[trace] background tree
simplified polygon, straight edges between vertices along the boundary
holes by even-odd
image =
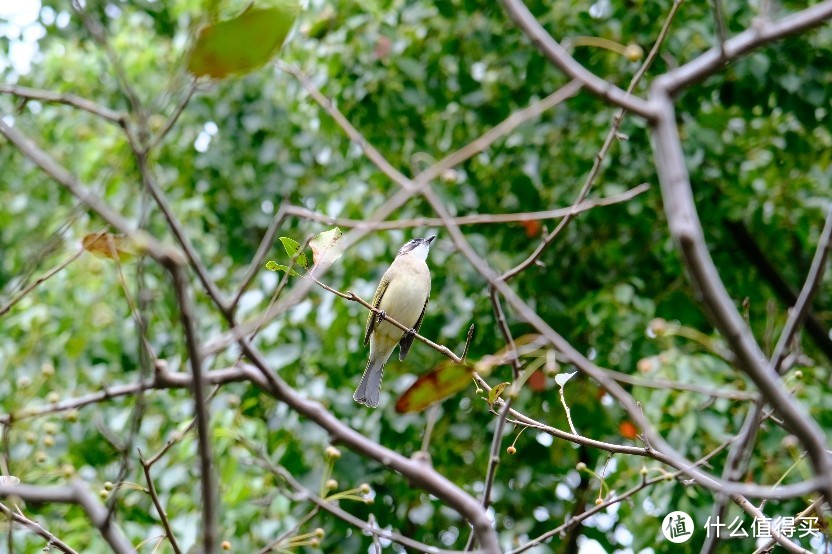
[[[352,3],[231,2],[41,1],[4,21],[2,32],[0,239],[0,382],[5,550],[24,553],[48,546],[61,552],[206,551],[268,552],[314,547],[331,552],[462,550],[505,552],[764,550],[825,551],[828,547],[828,507],[821,496],[832,494],[829,291],[823,271],[829,246],[830,88],[832,2],[643,2],[545,3],[400,0]],[[406,361],[388,364],[380,409],[365,409],[350,398],[368,356],[361,345],[367,300],[401,242],[434,233],[440,235],[430,257],[434,288],[421,335],[447,350],[416,343]],[[474,379],[461,391],[425,412],[397,414],[395,402],[417,377],[466,349]],[[300,244],[336,225],[344,231],[342,258],[314,277],[343,296],[316,285],[276,239],[290,236]],[[794,534],[773,524],[772,539],[705,537],[707,517],[752,531],[752,521],[793,517]],[[661,537],[662,518],[673,509],[687,511],[697,525],[690,542],[675,545]],[[213,59],[199,41],[224,23],[228,39]],[[270,55],[290,27],[293,31],[273,64],[253,60],[261,48]],[[296,268],[298,276],[264,270],[268,259]],[[511,382],[498,398],[489,388]]]

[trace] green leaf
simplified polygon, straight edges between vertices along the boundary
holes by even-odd
[[[308,261],[305,254],[300,250],[300,246],[298,242],[288,237],[281,237],[279,238],[288,256],[296,261],[300,265],[306,269],[308,266]]]
[[[440,401],[466,388],[471,382],[472,368],[466,364],[460,364],[450,361],[445,361],[430,372],[417,379],[400,397],[395,406],[398,413],[407,413],[421,411],[435,403]]]
[[[299,274],[294,270],[285,265],[279,264],[273,261],[266,262],[266,269],[271,271],[278,272],[287,272],[293,276],[299,276]]]
[[[277,52],[283,44],[293,25],[299,10],[298,0],[281,0],[266,8],[250,8],[234,18],[207,25],[200,30],[187,62],[187,70],[197,77],[223,78],[231,74],[241,74],[255,70],[266,64]]]
[[[509,382],[504,382],[496,385],[489,391],[488,397],[487,401],[490,406],[494,404],[504,391],[510,384]]]

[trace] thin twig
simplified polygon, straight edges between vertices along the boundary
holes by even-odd
[[[160,144],[184,111],[191,99],[197,87],[196,80],[192,78],[185,93],[176,106],[170,117],[166,121],[162,127],[152,139],[144,150],[145,154]]]
[[[562,219],[558,223],[554,230],[548,233],[531,254],[517,266],[505,272],[500,278],[508,282],[537,262],[544,251],[555,239],[579,212],[574,208],[584,202],[596,179],[600,174],[603,162],[618,134],[627,110],[622,106],[615,116],[601,148],[595,157],[593,165],[572,205],[572,210]],[[673,20],[683,0],[675,0],[651,49],[644,62],[631,80],[625,93],[629,98],[657,56],[666,38]]]
[[[261,455],[260,460],[271,471],[285,480],[287,484],[296,491],[304,498],[314,504],[319,508],[330,513],[365,532],[400,544],[411,549],[426,553],[451,554],[456,551],[449,551],[426,545],[405,536],[370,525],[337,506],[334,502],[330,502],[313,493],[298,482],[290,472],[282,466],[276,465]]]
[[[150,471],[151,465],[145,462],[142,456],[141,450],[138,450],[140,463],[141,463],[148,486],[148,491],[164,529],[172,548],[176,554],[181,554],[181,550],[171,528],[166,512],[157,493]]]
[[[798,328],[809,311],[812,299],[819,286],[825,270],[826,261],[832,246],[832,208],[827,213],[826,220],[817,245],[810,269],[795,305],[790,311],[787,321],[777,343],[770,361],[770,367],[774,372],[781,373],[780,369],[788,347]]]
[[[276,233],[288,213],[287,208],[284,201],[275,214],[266,232],[261,240],[260,244],[236,292],[229,305],[230,311],[235,312],[242,296],[255,277],[262,268],[263,261],[272,247]]]
[[[726,62],[735,60],[769,43],[785,37],[799,33],[820,25],[832,17],[832,1],[826,0],[776,21],[771,21],[759,19],[745,31],[724,42],[722,49],[715,47],[700,55],[684,65],[669,71],[655,80],[654,84],[671,95],[709,77],[722,69]],[[651,99],[650,104],[656,108],[662,108]]]
[[[54,503],[75,504],[81,507],[94,527],[96,527],[102,536],[116,554],[135,554],[135,550],[117,525],[107,515],[107,509],[87,487],[87,484],[79,480],[74,480],[67,486],[39,486],[24,484],[0,486],[0,497],[15,497],[31,503]]]
[[[320,508],[316,506],[301,518],[293,525],[283,533],[257,552],[257,554],[267,554],[277,548],[290,537],[296,534],[302,526],[307,523],[319,513]]]
[[[46,547],[42,550],[47,553],[53,547],[67,554],[79,554],[75,550],[47,530],[39,523],[26,517],[17,505],[15,511],[0,503],[0,512],[7,516],[11,522],[17,523],[46,540]],[[9,530],[11,533],[12,525]]]
[[[728,39],[728,32],[723,8],[721,0],[712,0],[712,10],[715,24],[717,40],[717,47],[721,56],[725,57],[724,48],[725,43]]]
[[[16,304],[34,289],[65,268],[78,258],[85,252],[82,247],[74,253],[67,259],[48,271],[21,291],[4,306],[0,310],[0,316],[4,315]]]
[[[562,218],[570,214],[585,212],[597,207],[608,206],[628,201],[650,189],[650,184],[643,183],[622,193],[603,198],[589,199],[569,207],[542,211],[517,213],[497,214],[476,214],[456,217],[452,220],[458,225],[468,225],[510,223]],[[342,227],[359,228],[375,231],[421,227],[433,227],[443,225],[440,218],[426,217],[382,221],[373,223],[365,220],[331,217],[300,206],[288,205],[284,209],[286,215],[291,215],[309,220]]]
[[[650,121],[653,117],[653,108],[649,102],[630,94],[592,73],[576,61],[541,25],[521,0],[502,0],[503,5],[510,18],[515,22],[547,59],[570,77],[577,80],[588,90],[594,94],[643,117]]]
[[[31,88],[8,83],[0,83],[0,93],[5,93],[14,95],[27,100],[35,100],[50,103],[58,103],[74,107],[100,117],[105,120],[122,127],[126,126],[127,115],[121,112],[99,105],[92,101],[70,93],[58,93],[51,91]]]
[[[764,496],[781,492],[784,488],[779,488],[774,491],[769,487],[760,487],[744,484],[725,482],[717,476],[700,470],[669,444],[652,426],[641,411],[633,398],[616,382],[602,370],[580,353],[533,310],[515,293],[473,249],[458,227],[451,223],[449,212],[430,186],[423,191],[424,196],[438,215],[447,221],[446,227],[457,248],[482,276],[494,285],[519,316],[534,328],[559,351],[563,353],[579,370],[595,379],[611,396],[617,400],[642,430],[645,437],[679,469],[683,469],[702,486],[711,490],[729,489],[745,496],[755,496],[760,492]],[[817,486],[818,481],[813,478],[790,488],[790,493],[799,490],[804,493],[813,486]]]

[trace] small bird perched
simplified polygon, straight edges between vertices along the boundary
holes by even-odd
[[[370,345],[370,356],[365,370],[353,397],[356,402],[374,408],[378,406],[384,366],[398,343],[400,360],[404,360],[421,325],[429,298],[431,283],[430,273],[426,261],[430,247],[436,236],[410,240],[399,251],[392,264],[384,274],[375,292],[371,305],[383,313],[379,317],[373,312],[369,313],[364,340],[364,346]],[[383,320],[388,316],[411,330],[406,332]]]

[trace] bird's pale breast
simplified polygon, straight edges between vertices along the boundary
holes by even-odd
[[[430,277],[428,267],[424,261],[405,256],[393,262],[399,267],[390,267],[391,272],[396,276],[391,279],[378,307],[391,317],[411,329],[418,320],[430,291]],[[403,331],[384,321],[374,333],[386,334],[397,341],[402,337]]]

